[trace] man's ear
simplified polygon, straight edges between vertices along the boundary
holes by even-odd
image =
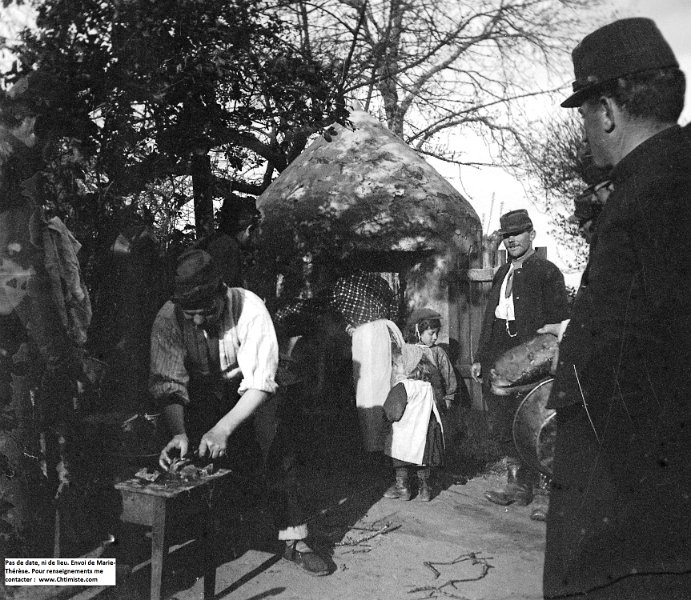
[[[602,120],[603,128],[606,133],[612,133],[617,125],[617,121],[618,111],[615,103],[613,99],[609,97],[602,96],[600,99],[600,108],[602,112]]]
[[[534,229],[530,231],[530,241],[533,242],[536,236],[536,232]]]

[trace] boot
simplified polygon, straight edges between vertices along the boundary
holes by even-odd
[[[417,475],[419,483],[417,498],[419,501],[428,502],[432,499],[432,491],[430,481],[431,473],[429,468],[425,468],[417,470]]]
[[[408,469],[405,467],[395,468],[396,481],[384,494],[384,498],[394,499],[398,499],[406,501],[410,500],[411,494],[408,483]]]
[[[521,506],[526,506],[532,502],[533,494],[532,476],[525,468],[515,464],[509,464],[507,470],[507,482],[504,490],[489,490],[485,492],[486,499],[496,504],[503,506],[507,506],[514,503]]]
[[[516,482],[517,486],[514,495],[514,500],[517,505],[526,506],[532,503],[534,496],[534,488],[537,478],[533,472],[524,466],[519,466],[516,475]]]

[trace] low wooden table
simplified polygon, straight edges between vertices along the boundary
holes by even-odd
[[[135,478],[115,484],[115,488],[122,494],[123,510],[120,519],[124,522],[152,527],[151,582],[151,600],[160,600],[165,559],[168,553],[168,525],[196,516],[201,520],[204,561],[204,599],[211,599],[215,594],[215,581],[216,571],[214,551],[214,502],[217,488],[227,483],[232,472],[227,469],[220,469],[214,473],[191,482],[173,481],[147,483]]]

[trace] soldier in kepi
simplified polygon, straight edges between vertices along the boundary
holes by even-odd
[[[483,384],[483,397],[487,403],[490,435],[497,444],[500,454],[507,459],[507,481],[503,490],[488,490],[484,496],[491,502],[504,506],[510,504],[529,505],[533,499],[533,489],[538,476],[520,461],[513,439],[512,430],[513,419],[520,400],[519,395],[497,396],[491,392],[490,371],[497,358],[508,350],[533,338],[547,325],[557,330],[568,316],[568,301],[562,273],[553,263],[536,255],[533,245],[536,233],[528,213],[524,208],[506,213],[500,217],[501,235],[510,260],[495,273],[483,320],[478,350],[472,368],[472,377]]]
[[[676,125],[684,104],[685,80],[674,53],[652,20],[637,18],[616,21],[587,35],[572,53],[575,76],[572,94],[561,106],[579,109],[595,165],[609,169],[612,190],[597,219],[586,270],[559,348],[559,358],[548,407],[556,409],[557,426],[544,565],[544,598],[569,599],[679,600],[689,598],[691,583],[691,383],[688,373],[691,357],[691,235],[691,140],[688,131]]]

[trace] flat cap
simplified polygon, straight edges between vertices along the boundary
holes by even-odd
[[[504,214],[500,218],[500,232],[505,235],[508,234],[517,234],[533,229],[533,224],[526,209],[518,209]]]
[[[561,103],[561,107],[570,108],[578,107],[604,83],[631,74],[663,68],[678,67],[678,62],[671,48],[653,21],[646,18],[630,18],[616,21],[600,28],[585,37],[572,52],[575,78],[572,87],[574,93]]]
[[[215,266],[210,254],[200,249],[189,249],[178,257],[175,279],[175,286],[172,301],[184,307],[192,309],[201,306],[210,300],[222,287],[222,278]]]

